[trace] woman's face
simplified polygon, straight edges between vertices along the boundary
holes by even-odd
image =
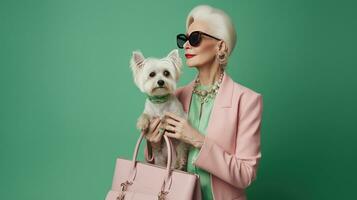
[[[192,67],[196,67],[198,68],[205,65],[210,65],[214,62],[216,54],[218,50],[216,47],[217,47],[218,41],[214,39],[204,35],[202,35],[202,40],[199,46],[195,47],[191,46],[189,42],[187,40],[184,45],[186,61],[187,66]],[[201,31],[209,34],[210,33],[208,27],[205,23],[198,21],[194,21],[189,27],[187,31],[187,35],[189,35],[194,31]]]

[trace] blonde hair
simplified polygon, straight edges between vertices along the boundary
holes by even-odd
[[[234,48],[236,44],[237,36],[234,26],[229,16],[223,11],[219,9],[212,7],[208,5],[200,5],[193,8],[188,15],[186,21],[186,30],[188,30],[189,26],[196,20],[205,22],[208,25],[210,33],[207,33],[223,40],[227,45],[228,51],[228,55],[230,55]]]

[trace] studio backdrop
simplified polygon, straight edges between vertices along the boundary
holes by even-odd
[[[207,4],[222,9],[230,15],[236,28],[238,40],[227,67],[227,73],[237,82],[262,94],[264,103],[261,133],[261,147],[262,155],[256,180],[247,188],[247,197],[252,200],[274,199],[279,200],[354,199],[356,182],[356,114],[356,21],[356,5],[353,1],[277,0],[174,1],[64,0],[43,0],[21,1],[1,0],[0,5],[0,193],[3,200],[36,199],[71,200],[75,199],[98,200],[103,199],[111,185],[116,157],[131,159],[139,133],[135,126],[137,118],[143,110],[146,96],[135,86],[129,64],[132,51],[141,50],[145,56],[162,57],[177,47],[175,37],[178,33],[184,33],[186,16],[193,7],[200,4]],[[184,65],[178,86],[187,85],[195,76],[197,71]],[[143,161],[143,144],[138,158]],[[184,60],[183,50],[179,53]]]

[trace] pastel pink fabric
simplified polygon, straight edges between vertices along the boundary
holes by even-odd
[[[261,155],[260,145],[261,137],[260,139],[261,122],[263,107],[262,95],[238,83],[234,82],[228,74],[224,71],[224,76],[213,106],[205,138],[204,143],[194,164],[195,165],[207,171],[211,174],[213,195],[215,200],[247,200],[245,189],[257,178],[257,171]],[[194,83],[194,79],[191,83],[178,89],[175,94],[183,105],[185,112],[189,110]],[[145,154],[145,158],[147,162],[153,162],[153,157],[149,158],[147,145],[144,150]]]

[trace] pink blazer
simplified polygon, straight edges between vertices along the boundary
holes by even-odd
[[[194,165],[195,165],[207,171],[211,174],[211,185],[213,192],[214,200],[247,200],[245,189],[256,179],[259,161],[261,157],[260,144],[260,135],[262,112],[263,108],[262,95],[240,84],[233,81],[229,75],[225,72],[220,88],[215,99],[206,133],[205,139]],[[188,113],[194,84],[194,79],[191,83],[176,90],[175,94],[183,105],[185,112]],[[147,147],[144,149],[146,162],[153,162],[153,157],[149,156]]]

